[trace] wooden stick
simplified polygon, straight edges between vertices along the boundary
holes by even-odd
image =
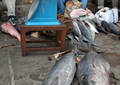
[[[54,54],[53,57],[54,55],[55,59],[58,59],[58,57],[66,54],[70,52],[72,52],[72,50],[68,50],[66,51]]]
[[[7,44],[9,45],[0,46],[0,48],[5,48],[11,46],[16,46],[16,44]]]

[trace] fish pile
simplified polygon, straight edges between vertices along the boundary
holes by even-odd
[[[66,7],[64,15],[66,17],[70,17],[74,20],[72,21],[73,25],[73,29],[72,33],[68,35],[68,38],[74,38],[78,41],[80,42],[81,46],[85,47],[84,44],[85,43],[87,42],[88,46],[88,48],[93,48],[91,47],[96,46],[101,48],[104,48],[95,43],[95,35],[99,33],[100,32],[107,34],[108,33],[112,33],[118,35],[120,35],[120,30],[118,26],[114,23],[110,22],[105,21],[107,20],[101,19],[100,19],[95,15],[87,8],[85,9],[87,10],[82,9],[82,3],[81,3],[77,0],[72,0],[74,1],[69,1],[66,3]],[[75,4],[76,3],[78,4]]]
[[[69,16],[73,19],[72,24],[73,22],[73,28],[72,32],[67,37],[71,39],[72,51],[64,55],[62,55],[61,54],[60,59],[57,60],[55,64],[51,69],[47,76],[45,78],[42,85],[71,85],[72,82],[75,77],[77,77],[78,83],[78,85],[113,85],[115,84],[111,84],[110,75],[111,73],[110,68],[110,64],[99,54],[91,49],[93,46],[102,47],[95,43],[95,36],[100,32],[107,34],[108,33],[112,33],[118,35],[120,35],[120,31],[118,26],[117,25],[113,23],[109,23],[104,20],[101,20],[95,17],[93,13],[90,10],[86,9],[88,10],[81,9],[81,5],[79,5],[78,9],[73,7],[74,5],[74,3],[73,2],[69,2],[65,5],[69,6],[65,8],[67,8],[64,15],[65,16],[69,17]],[[76,62],[77,59],[80,54],[79,48],[85,44],[87,41],[88,48],[90,48],[90,49],[85,55],[85,56],[80,59],[80,60]]]
[[[110,85],[109,72],[110,74],[110,66],[108,62],[101,56],[97,53],[96,52],[91,50],[92,51],[90,51],[86,54],[85,55],[76,66],[76,62],[75,60],[77,57],[74,52],[74,51],[71,52],[66,54],[66,55],[61,56],[61,58],[57,61],[48,74],[45,78],[42,85],[71,85],[72,81],[76,74],[79,84],[77,85]]]
[[[109,23],[103,20],[101,20],[95,17],[91,14],[87,14],[90,16],[88,16],[83,12],[85,12],[87,11],[83,11],[81,12],[80,10],[82,9],[76,9],[71,12],[71,16],[73,20],[73,30],[71,34],[67,36],[69,37],[68,38],[72,39],[71,38],[71,36],[75,36],[75,39],[79,41],[80,41],[80,43],[88,42],[86,43],[88,43],[88,47],[90,48],[94,46],[100,47],[102,47],[97,44],[96,44],[94,40],[95,40],[95,35],[99,33],[100,32],[107,34],[108,33],[112,33],[118,35],[120,35],[120,31],[119,27],[115,24],[113,23]]]
[[[110,81],[109,79],[110,67],[109,63],[105,60],[104,60],[102,56],[101,56],[97,53],[96,52],[91,50],[87,53],[86,52],[85,56],[80,59],[77,58],[80,56],[80,53],[78,44],[75,44],[78,42],[79,43],[75,38],[75,36],[70,36],[72,40],[71,39],[72,45],[72,51],[67,52],[67,54],[66,55],[63,51],[63,55],[59,56],[61,58],[57,59],[57,60],[53,67],[52,67],[50,71],[47,75],[43,81],[42,85],[71,85],[73,81],[74,78],[77,77],[78,83],[78,85],[109,85]],[[78,35],[79,37],[79,34]]]

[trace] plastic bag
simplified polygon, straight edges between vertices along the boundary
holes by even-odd
[[[95,14],[96,18],[101,19],[99,20],[104,20],[109,23],[114,23],[118,22],[118,9],[117,8],[113,8],[111,9],[107,7],[104,8],[100,10]]]

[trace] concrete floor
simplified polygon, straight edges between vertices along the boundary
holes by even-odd
[[[10,36],[0,32],[0,46],[2,46],[10,44],[16,44],[15,46],[11,46],[4,48],[0,48],[0,68],[1,66],[0,73],[0,85],[42,85],[42,82],[45,77],[54,64],[55,63],[55,59],[51,56],[55,53],[60,52],[58,51],[48,51],[34,52],[28,53],[28,55],[24,57],[25,56],[21,56],[21,51],[20,44],[17,40]],[[111,69],[115,74],[117,78],[120,78],[120,41],[118,36],[111,34],[105,34],[99,33],[101,34],[96,35],[96,42],[100,45],[106,48],[103,50],[106,50],[104,54],[101,54],[110,64],[111,65]],[[120,82],[118,81],[117,80],[118,84],[116,85],[120,85]],[[52,60],[49,59],[50,56]],[[78,84],[73,84],[76,85]]]
[[[1,66],[0,73],[0,85],[41,85],[42,81],[46,75],[46,74],[50,69],[53,65],[55,61],[55,60],[50,61],[48,60],[52,55],[52,54],[56,53],[56,51],[48,52],[50,51],[44,52],[38,52],[32,53],[28,53],[28,56],[23,57],[22,55],[21,57],[21,52],[20,43],[16,41],[17,40],[13,38],[8,35],[4,34],[0,32],[0,46],[2,46],[10,44],[17,44],[16,46],[12,46],[4,48],[1,48],[0,51],[0,68]],[[11,82],[13,83],[14,81],[13,79],[12,81],[12,75],[14,79],[15,79],[15,84],[10,84]],[[13,73],[15,74],[12,74]]]
[[[16,44],[15,46],[11,46],[3,48],[0,48],[0,81],[0,85],[42,85],[42,82],[45,77],[55,63],[55,59],[53,58],[53,54],[54,54],[60,51],[48,51],[34,52],[28,53],[28,55],[24,57],[24,56],[21,55],[21,51],[20,44],[17,40],[12,37],[8,35],[3,33],[0,30],[0,46],[2,46],[12,44]],[[120,40],[119,36],[118,36],[111,34],[105,34],[99,33],[101,34],[96,35],[96,39],[95,41],[100,45],[104,47],[106,49],[98,49],[101,50],[105,50],[105,52],[104,54],[100,54],[110,63],[111,66],[111,69],[114,73],[116,77],[120,79]],[[96,10],[96,8],[90,6],[90,10],[92,7],[92,11]],[[120,85],[120,81],[116,81],[117,83],[117,85]],[[73,84],[71,85],[77,85],[77,83]],[[68,46],[67,44],[66,47]],[[52,60],[49,59],[51,58]]]

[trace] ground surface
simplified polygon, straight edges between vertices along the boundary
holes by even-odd
[[[0,48],[0,85],[42,85],[42,82],[45,77],[50,70],[54,64],[55,63],[55,59],[51,56],[55,53],[60,52],[58,51],[48,51],[36,52],[28,53],[28,55],[24,57],[21,55],[21,51],[20,44],[17,40],[12,37],[8,35],[3,33],[0,30],[0,47],[3,46],[5,46],[11,44],[15,44],[15,46],[11,46],[3,48]],[[104,47],[105,52],[104,54],[100,54],[110,63],[111,67],[111,70],[115,73],[116,77],[120,79],[120,41],[119,36],[118,36],[111,34],[105,34],[99,33],[101,34],[96,35],[96,39],[95,41],[100,45]],[[92,11],[96,10],[96,9],[93,5],[87,4],[91,6],[87,7],[93,10]],[[117,85],[120,85],[120,81],[117,81]],[[52,60],[51,61],[49,57],[51,57]],[[68,49],[68,44],[66,46]],[[47,44],[43,44],[41,45],[45,45]],[[77,85],[77,82],[76,84],[73,85]]]
[[[28,55],[24,57],[21,55],[21,51],[20,44],[17,40],[10,36],[6,34],[0,32],[0,46],[2,46],[10,44],[16,44],[15,46],[11,46],[3,48],[0,48],[0,81],[0,85],[10,85],[11,81],[13,84],[11,85],[14,85],[14,81],[15,83],[15,85],[40,85],[42,84],[42,82],[46,75],[55,63],[55,59],[53,57],[51,61],[49,58],[50,57],[55,53],[60,52],[58,51],[48,51],[36,52],[28,53]],[[96,42],[100,45],[104,47],[106,51],[105,51],[106,53],[104,54],[100,54],[110,63],[112,71],[114,72],[117,78],[120,78],[120,41],[119,37],[113,34],[105,34],[99,33],[101,34],[96,35]],[[118,85],[120,85],[120,82],[116,81],[118,82]],[[13,77],[13,81],[12,79]]]

